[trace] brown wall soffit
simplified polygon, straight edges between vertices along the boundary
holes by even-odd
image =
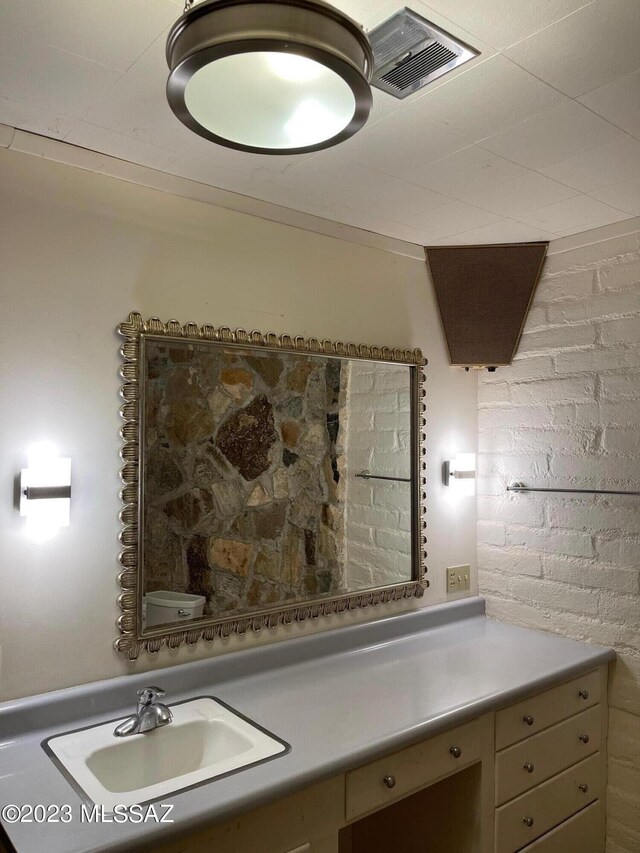
[[[452,366],[494,366],[510,364],[515,353],[548,247],[546,242],[531,243],[438,247],[425,247],[425,253],[433,281]]]

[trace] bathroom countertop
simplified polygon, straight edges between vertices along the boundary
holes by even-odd
[[[587,671],[614,658],[613,650],[486,619],[483,599],[476,597],[321,633],[206,660],[72,688],[0,705],[0,809],[7,804],[69,804],[73,820],[67,823],[1,823],[17,853],[91,853],[99,851],[132,851],[231,817],[444,730]],[[292,745],[290,754],[162,800],[173,805],[173,824],[81,822],[81,799],[42,749],[41,742],[54,735],[128,715],[135,704],[136,690],[152,681],[166,689],[168,704],[200,695],[216,696]]]

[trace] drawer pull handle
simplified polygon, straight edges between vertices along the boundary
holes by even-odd
[[[527,817],[523,818],[523,822],[528,828],[532,827],[534,823],[534,819],[531,817]]]
[[[460,747],[456,746],[452,746],[450,749],[450,753],[453,757],[457,759],[461,757],[462,751]]]
[[[585,689],[581,689],[578,694],[580,698],[584,700],[588,700],[589,696],[589,691]]]
[[[387,788],[391,789],[395,787],[396,783],[396,779],[395,776],[391,775],[386,775],[383,780],[383,781]]]
[[[588,744],[590,739],[588,734],[583,734],[579,736],[579,740],[584,744]]]
[[[531,714],[527,714],[523,716],[523,721],[529,726],[533,725],[534,723],[534,718]]]
[[[580,784],[578,787],[581,792],[586,793],[588,792],[589,788],[590,787],[586,784]]]
[[[534,769],[534,764],[530,762],[528,762],[524,764],[524,769],[529,773],[533,773],[535,768]]]

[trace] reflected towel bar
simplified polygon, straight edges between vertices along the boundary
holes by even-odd
[[[512,492],[536,492],[559,493],[601,494],[608,495],[640,496],[640,491],[597,490],[589,489],[567,488],[549,488],[529,487],[521,482],[516,482],[506,488],[506,490]]]
[[[367,469],[363,471],[355,474],[355,477],[365,479],[365,480],[372,479],[385,480],[389,481],[402,482],[411,482],[411,478],[392,477],[388,476],[376,475],[371,474]]]

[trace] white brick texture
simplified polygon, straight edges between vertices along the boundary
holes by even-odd
[[[350,363],[346,405],[343,414],[346,428],[345,457],[347,463],[345,489],[345,547],[349,588],[356,589],[408,581],[411,576],[411,492],[408,483],[364,479],[354,477],[359,470],[368,469],[372,474],[408,478],[410,474],[410,416],[407,404],[409,381],[408,371],[401,366],[389,365],[385,369],[380,365],[354,361]]]
[[[486,597],[489,616],[591,642],[613,645],[619,655],[610,677],[609,775],[607,793],[607,853],[638,853],[640,846],[640,497],[505,493],[505,487],[516,479],[537,486],[640,490],[640,236],[639,232],[548,257],[514,364],[479,378],[478,553],[479,590]]]

